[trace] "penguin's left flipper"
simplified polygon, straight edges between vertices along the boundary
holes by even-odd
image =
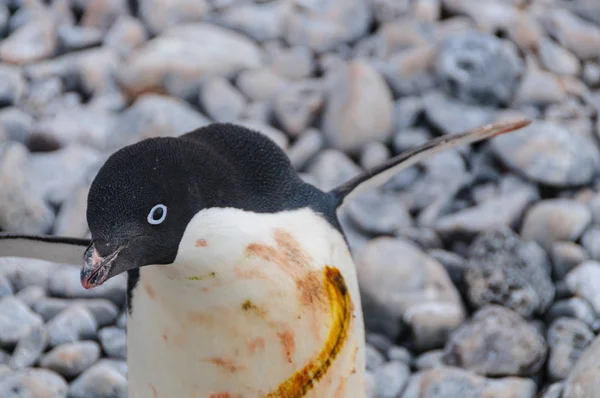
[[[59,263],[79,265],[82,263],[85,250],[91,243],[89,239],[72,238],[55,236],[41,235],[21,235],[0,233],[0,257],[12,257],[31,258],[49,261]]]
[[[420,161],[440,152],[490,138],[528,126],[532,121],[525,119],[512,120],[490,124],[460,133],[446,135],[430,140],[411,150],[402,153],[375,167],[360,174],[335,188],[329,192],[339,209],[347,200],[371,189],[381,186],[396,174]]]

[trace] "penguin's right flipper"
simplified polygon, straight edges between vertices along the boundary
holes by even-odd
[[[0,257],[10,257],[33,258],[52,262],[78,265],[82,264],[85,249],[90,245],[91,240],[87,239],[73,238],[44,235],[27,235],[5,234],[0,233]]]

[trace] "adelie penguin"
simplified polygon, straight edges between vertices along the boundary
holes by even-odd
[[[435,153],[524,127],[530,122],[521,120],[485,126],[465,133],[440,137],[402,154],[326,193],[300,179],[282,150],[264,135],[232,124],[213,124],[175,138],[151,138],[121,149],[108,158],[91,185],[88,198],[87,217],[92,241],[49,236],[2,235],[0,250],[2,256],[39,258],[56,262],[81,263],[81,284],[90,289],[121,273],[128,273],[127,359],[129,396],[133,398],[236,398],[277,397],[286,398],[365,397],[365,334],[355,266],[335,211],[352,196],[383,184],[395,173]]]

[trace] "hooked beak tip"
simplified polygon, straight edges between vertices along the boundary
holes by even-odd
[[[87,290],[99,286],[107,280],[109,276],[112,264],[117,257],[120,250],[119,249],[105,257],[99,256],[93,243],[89,246],[84,255],[84,263],[80,273],[80,281],[82,286]]]

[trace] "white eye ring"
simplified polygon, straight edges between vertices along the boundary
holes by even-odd
[[[147,217],[147,220],[149,224],[156,225],[160,224],[165,220],[167,213],[167,208],[166,206],[162,204],[158,204],[153,207],[150,211]],[[154,216],[156,211],[159,211],[157,210],[162,210],[162,214],[158,220]]]

